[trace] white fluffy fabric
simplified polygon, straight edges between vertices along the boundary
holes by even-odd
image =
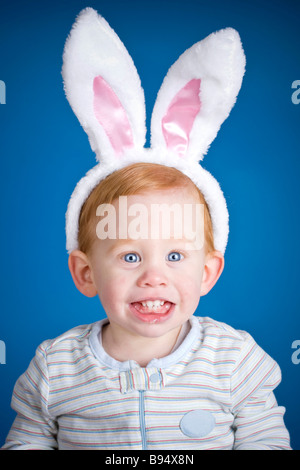
[[[181,88],[189,81],[196,78],[201,78],[200,95],[201,107],[193,126],[190,136],[188,152],[188,158],[197,161],[202,160],[212,142],[215,138],[222,123],[228,116],[236,101],[237,96],[240,90],[245,69],[245,57],[238,32],[231,28],[226,28],[210,35],[184,52],[169,70],[159,91],[153,111],[151,123],[151,147],[166,147],[162,131],[161,122],[171,101]]]
[[[202,160],[222,123],[228,116],[234,104],[241,85],[245,69],[245,58],[238,33],[231,27],[212,34],[183,53],[170,69],[163,82],[154,107],[151,123],[151,149],[144,149],[146,132],[145,125],[145,108],[144,95],[136,69],[125,47],[108,23],[90,7],[81,12],[66,42],[63,59],[63,76],[66,95],[74,112],[88,135],[93,150],[99,163],[86,174],[78,183],[70,199],[66,216],[67,249],[69,253],[78,247],[78,224],[81,207],[91,192],[101,180],[116,170],[135,162],[149,162],[175,167],[190,178],[201,191],[209,207],[213,226],[215,248],[223,253],[225,252],[229,231],[227,206],[218,182],[198,162]],[[167,148],[162,129],[162,120],[175,95],[189,82],[194,79],[200,79],[201,83],[199,96],[201,105],[190,132],[188,148],[185,159],[173,153]],[[126,112],[133,134],[133,148],[124,150],[122,158],[116,155],[107,135],[95,117],[93,105],[93,79],[98,76],[102,76],[116,94]]]
[[[99,124],[94,113],[93,100],[93,81],[95,77],[102,76],[110,85],[118,97],[126,111],[133,133],[135,147],[140,148],[144,147],[146,135],[144,94],[136,68],[131,58],[122,42],[103,17],[99,16],[96,11],[91,8],[86,8],[79,15],[66,42],[63,57],[63,64],[62,73],[66,96],[74,112],[88,136],[92,150],[96,153],[97,161],[110,161],[115,155],[107,135]]]

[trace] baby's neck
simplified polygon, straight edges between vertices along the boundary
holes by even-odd
[[[128,335],[121,334],[121,331],[116,327],[110,323],[102,327],[102,345],[107,354],[116,360],[122,362],[129,360],[133,360],[138,363],[141,367],[146,367],[154,357],[158,359],[169,355],[172,351],[179,335],[182,326],[180,326],[172,330],[162,337],[152,337],[150,338],[141,336],[126,334]]]

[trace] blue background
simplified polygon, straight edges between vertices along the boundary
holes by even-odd
[[[266,351],[277,360],[282,370],[283,380],[276,392],[278,402],[287,408],[285,419],[294,449],[300,449],[300,402],[299,398],[300,366],[292,363],[292,341],[300,339],[299,296],[299,218],[300,186],[299,140],[300,106],[292,103],[292,82],[300,78],[300,2],[288,0],[215,1],[177,0],[42,1],[10,1],[0,2],[0,79],[6,83],[6,105],[0,105],[0,224],[0,277],[1,300],[0,339],[6,343],[6,364],[0,365],[0,444],[3,443],[15,415],[9,406],[14,383],[27,367],[39,343],[48,338],[54,337],[74,326],[96,321],[104,316],[98,298],[87,299],[76,290],[68,270],[65,246],[64,220],[67,203],[76,183],[96,162],[86,137],[64,96],[61,77],[62,54],[64,43],[77,14],[86,6],[94,7],[105,17],[121,38],[135,61],[145,92],[148,115],[148,125],[158,89],[168,69],[183,51],[212,32],[228,26],[234,27],[240,32],[247,59],[247,71],[237,103],[205,157],[204,165],[219,181],[228,202],[231,229],[224,273],[213,291],[201,300],[197,314],[207,315],[241,329],[247,330]]]

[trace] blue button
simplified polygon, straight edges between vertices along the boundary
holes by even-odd
[[[150,376],[150,380],[153,384],[154,383],[160,382],[160,375],[157,371],[156,373],[152,373]]]
[[[215,425],[215,419],[213,415],[209,411],[203,410],[194,410],[189,412],[184,415],[180,422],[180,428],[183,434],[189,437],[199,438],[203,437],[207,435],[214,429]]]

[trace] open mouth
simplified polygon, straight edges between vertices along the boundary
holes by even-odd
[[[144,321],[155,322],[159,321],[163,321],[163,319],[167,319],[172,312],[175,306],[175,304],[169,301],[161,299],[151,300],[146,299],[136,302],[132,302],[130,305],[131,309],[138,317]]]

